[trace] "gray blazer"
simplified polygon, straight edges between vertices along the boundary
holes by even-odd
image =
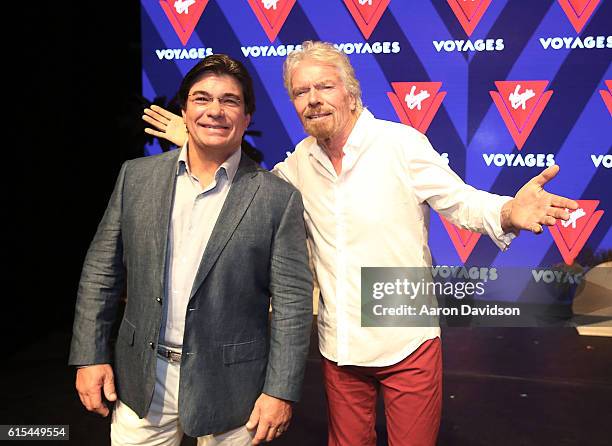
[[[287,183],[261,168],[243,155],[232,185],[206,248],[194,282],[186,316],[179,393],[180,421],[187,435],[200,436],[230,430],[246,423],[256,400],[261,393],[292,401],[299,399],[309,341],[312,318],[312,277],[309,269],[302,201],[299,192]],[[141,417],[145,417],[151,402],[155,384],[156,348],[160,331],[165,290],[166,251],[178,156],[178,150],[159,155],[128,161],[123,165],[106,211],[86,256],[79,286],[69,363],[75,365],[112,363],[119,398]],[[111,330],[117,316],[117,310],[124,288],[127,292],[127,303],[113,356],[110,345]],[[273,310],[269,321],[270,297]]]

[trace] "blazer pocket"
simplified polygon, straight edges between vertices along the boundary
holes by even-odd
[[[118,340],[126,343],[131,346],[135,345],[134,344],[135,332],[136,329],[134,325],[126,319],[124,318],[121,324],[118,335]]]
[[[267,339],[256,340],[234,344],[229,344],[223,345],[223,361],[225,365],[256,360],[265,357],[267,354]]]

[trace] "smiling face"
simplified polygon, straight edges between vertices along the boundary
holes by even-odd
[[[213,151],[215,156],[230,155],[240,146],[244,133],[250,122],[251,115],[245,113],[244,100],[242,89],[238,81],[233,76],[208,73],[195,82],[189,91],[189,95],[182,113],[188,132],[189,147],[196,150]]]
[[[298,64],[291,75],[291,90],[293,103],[306,132],[321,141],[327,140],[346,141],[357,119],[355,98],[349,94],[336,67],[310,59],[305,59]]]

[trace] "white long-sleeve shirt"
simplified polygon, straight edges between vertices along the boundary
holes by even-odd
[[[275,166],[274,171],[297,188],[302,194],[316,275],[321,292],[318,320],[319,347],[323,356],[342,365],[385,366],[397,363],[414,351],[425,341],[440,336],[440,327],[361,327],[361,267],[431,267],[431,255],[428,244],[429,208],[433,208],[454,223],[464,228],[489,234],[501,250],[508,246],[513,236],[504,234],[500,224],[500,209],[509,198],[477,190],[465,184],[448,166],[444,159],[434,150],[425,136],[412,128],[401,124],[376,119],[368,110],[363,110],[345,145],[341,174],[337,175],[330,160],[313,137],[308,137],[298,144],[295,151],[284,161]]]

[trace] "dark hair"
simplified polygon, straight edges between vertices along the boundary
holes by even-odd
[[[182,110],[186,109],[186,104],[190,89],[196,83],[206,74],[211,73],[218,75],[226,75],[234,77],[241,86],[244,99],[245,114],[253,115],[255,108],[255,98],[253,90],[252,79],[242,63],[224,54],[213,54],[203,59],[190,70],[185,76],[181,82],[177,96]]]

